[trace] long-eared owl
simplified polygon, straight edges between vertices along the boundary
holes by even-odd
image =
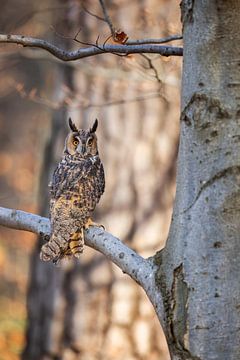
[[[100,198],[104,191],[105,182],[104,175],[104,170],[98,152],[96,131],[98,123],[97,119],[89,130],[78,129],[69,117],[69,125],[71,130],[65,141],[65,147],[62,159],[54,171],[52,180],[50,184],[50,211],[51,233],[50,240],[42,246],[40,257],[43,261],[48,261],[52,260],[55,264],[60,258],[73,255],[78,258],[83,251],[84,239],[84,229],[93,224],[91,220],[91,216]]]

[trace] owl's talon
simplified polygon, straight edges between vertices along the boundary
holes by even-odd
[[[100,224],[94,222],[89,218],[87,222],[84,226],[84,229],[87,230],[88,230],[90,226],[95,226],[103,229],[104,231],[105,229],[104,225]]]
[[[99,228],[102,228],[105,232],[105,226],[102,224],[94,223],[89,226],[95,226]]]
[[[54,266],[59,267],[60,265],[61,258],[59,257],[60,258],[56,258],[52,260],[52,261],[54,265]]]

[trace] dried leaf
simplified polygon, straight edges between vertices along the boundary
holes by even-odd
[[[118,31],[117,29],[114,33],[114,41],[121,44],[125,44],[128,39],[128,35],[123,31],[120,28]]]

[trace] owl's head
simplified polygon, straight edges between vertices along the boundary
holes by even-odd
[[[66,139],[64,153],[72,155],[78,155],[82,158],[87,158],[92,157],[98,154],[97,137],[95,133],[98,125],[98,120],[96,119],[92,126],[87,130],[77,129],[76,125],[72,122],[71,118],[69,118],[69,122],[70,132]]]

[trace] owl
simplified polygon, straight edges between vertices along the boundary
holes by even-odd
[[[70,132],[65,141],[65,146],[62,158],[55,170],[50,185],[50,215],[51,231],[50,240],[42,246],[40,256],[43,261],[52,261],[56,263],[62,258],[68,256],[74,256],[78,258],[83,251],[84,239],[84,230],[95,223],[90,219],[95,207],[104,191],[105,184],[104,169],[98,151],[96,131],[98,124],[97,118],[92,126],[89,130],[78,129],[69,117],[69,122]]]

